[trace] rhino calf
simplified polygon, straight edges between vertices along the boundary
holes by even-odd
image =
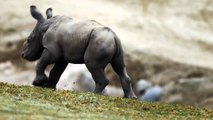
[[[104,70],[107,64],[110,63],[114,70],[119,76],[121,80],[121,84],[124,91],[124,98],[135,98],[135,95],[132,89],[131,84],[131,80],[126,71],[125,65],[123,59],[124,55],[120,41],[116,34],[109,28],[104,26],[97,22],[93,20],[83,21],[76,20],[69,17],[63,16],[56,16],[52,17],[52,9],[48,8],[46,11],[47,18],[46,20],[33,4],[30,8],[32,17],[36,19],[37,23],[34,29],[28,38],[24,43],[22,53],[22,57],[27,60],[32,61],[39,59],[36,68],[36,76],[33,82],[33,86],[40,86],[50,88],[56,88],[56,85],[61,75],[65,69],[68,63],[81,64],[85,64],[88,69],[92,75],[96,85],[94,92],[101,94],[104,89],[108,84],[109,82],[106,77]],[[48,64],[54,64],[54,66],[50,72],[49,79],[44,72]]]

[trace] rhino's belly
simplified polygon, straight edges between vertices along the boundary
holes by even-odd
[[[77,49],[76,50],[70,49],[69,51],[65,51],[63,57],[64,55],[64,59],[70,63],[77,63],[75,64],[80,63],[84,63],[84,51]]]
[[[83,63],[84,61],[84,55],[86,48],[84,44],[84,42],[70,40],[68,40],[63,46],[62,51],[64,59],[71,63]]]

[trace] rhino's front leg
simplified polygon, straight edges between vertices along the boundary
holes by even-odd
[[[44,87],[51,88],[56,88],[56,84],[57,84],[61,75],[65,69],[68,64],[68,62],[63,59],[59,60],[58,62],[56,62],[54,66],[50,72],[49,79],[45,85],[44,86]]]
[[[43,86],[46,82],[47,84],[48,78],[45,74],[45,70],[48,64],[49,66],[50,62],[50,56],[47,50],[45,49],[43,52],[39,61],[37,64],[36,69],[36,76],[32,84],[35,86]]]

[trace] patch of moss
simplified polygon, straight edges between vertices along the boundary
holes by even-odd
[[[98,119],[105,120],[103,119],[112,120],[122,120],[131,119],[136,120],[147,119],[145,120],[154,119],[187,119],[185,118],[194,119],[209,118],[213,118],[213,111],[211,110],[196,108],[189,106],[184,106],[172,104],[157,103],[145,102],[141,102],[136,100],[119,98],[98,95],[91,93],[87,93],[75,92],[71,91],[59,90],[53,91],[53,90],[35,87],[25,86],[21,86],[9,85],[4,83],[0,83],[0,112],[2,120],[9,119],[19,119],[23,120],[28,119],[52,119],[50,120],[59,119],[71,119],[100,120]]]

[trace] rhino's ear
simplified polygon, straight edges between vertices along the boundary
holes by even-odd
[[[52,8],[48,8],[46,11],[46,13],[47,19],[51,18],[53,16],[52,12]]]
[[[35,5],[31,5],[30,8],[30,10],[32,17],[39,21],[44,20],[44,18],[40,12],[38,10]]]

